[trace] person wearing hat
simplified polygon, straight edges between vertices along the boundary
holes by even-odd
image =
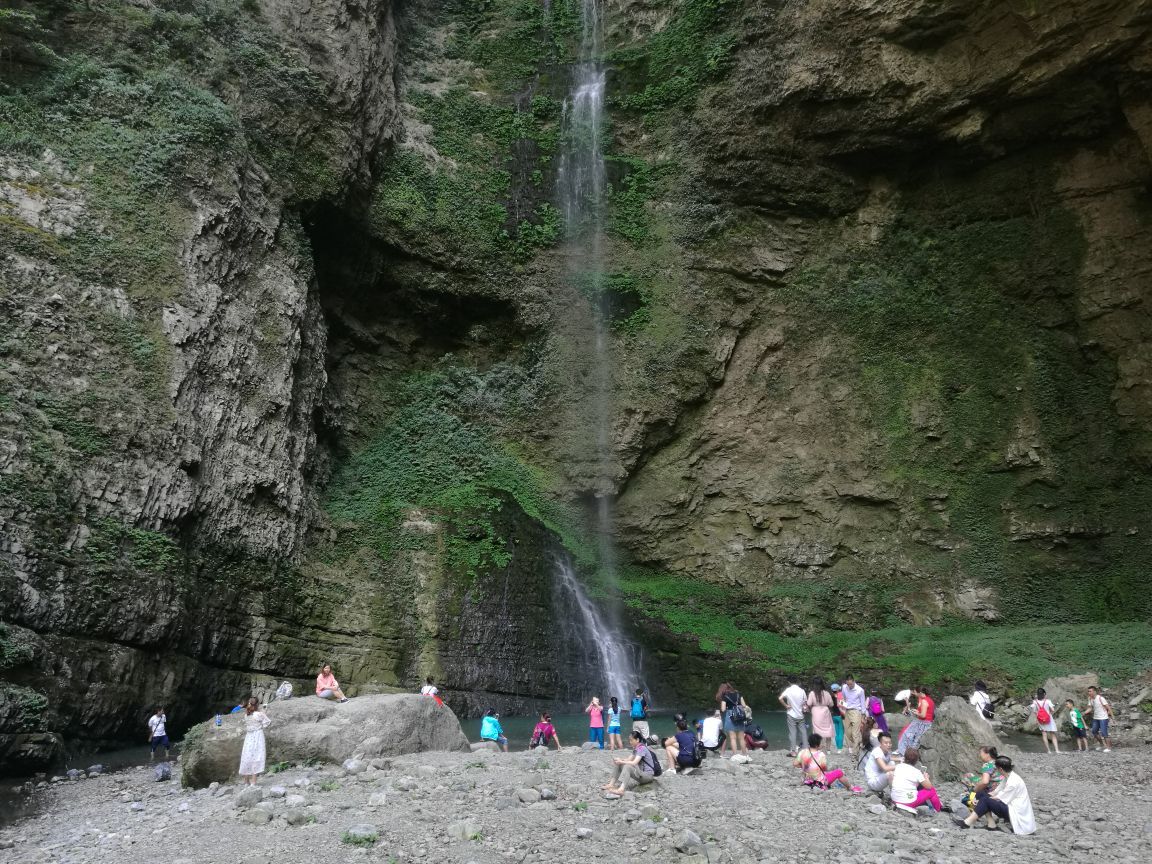
[[[834,705],[832,712],[833,717],[835,744],[837,749],[837,753],[842,753],[844,738],[844,728],[842,715],[843,711],[843,699],[841,691],[841,685],[838,683],[832,683],[829,688],[833,695]]]
[[[489,707],[483,716],[480,736],[483,741],[492,741],[504,752],[508,752],[508,741],[503,732],[499,719],[499,714]]]

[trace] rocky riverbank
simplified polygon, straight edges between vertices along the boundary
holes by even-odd
[[[756,754],[749,766],[712,758],[692,776],[663,776],[655,785],[617,801],[603,800],[597,788],[608,772],[609,755],[573,748],[547,753],[422,753],[354,765],[355,774],[339,768],[294,767],[264,779],[255,794],[231,783],[194,791],[181,788],[179,767],[170,782],[156,782],[149,768],[50,784],[38,791],[40,814],[0,831],[0,857],[6,861],[75,864],[155,862],[159,854],[169,864],[264,864],[283,861],[333,862],[346,861],[555,862],[587,857],[660,863],[688,859],[728,862],[784,861],[887,862],[913,859],[958,864],[987,857],[1045,863],[1088,854],[1098,861],[1141,862],[1152,856],[1152,750],[1142,747],[1059,757],[1011,752],[1032,794],[1040,830],[1030,838],[983,830],[960,832],[946,815],[913,818],[887,810],[873,797],[806,790],[782,750]],[[957,784],[941,784],[942,798],[950,801],[961,792]],[[851,770],[846,756],[831,755],[832,765]]]

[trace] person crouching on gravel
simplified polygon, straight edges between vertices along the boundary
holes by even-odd
[[[643,737],[639,731],[633,730],[630,737],[630,742],[633,748],[633,757],[626,759],[617,757],[613,759],[614,766],[612,779],[601,787],[605,792],[606,797],[619,797],[639,785],[645,785],[655,781],[659,767],[657,757],[646,744]]]
[[[1014,771],[1011,758],[1001,756],[995,759],[995,766],[1004,778],[998,787],[990,793],[984,792],[978,793],[974,810],[963,820],[958,820],[958,827],[963,829],[972,828],[980,818],[987,817],[988,828],[997,828],[997,819],[1007,819],[1014,834],[1027,835],[1035,833],[1036,825],[1029,793],[1023,779]]]
[[[689,729],[686,719],[681,719],[676,722],[677,733],[664,741],[667,760],[667,770],[674,772],[678,770],[686,770],[699,767],[701,763],[697,749],[697,735]]]

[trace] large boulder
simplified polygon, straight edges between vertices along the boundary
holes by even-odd
[[[406,694],[362,696],[342,704],[312,696],[272,703],[264,708],[272,723],[265,731],[268,763],[317,761],[340,764],[355,756],[367,759],[433,750],[470,751],[468,742],[453,711],[430,697]],[[198,788],[236,776],[244,735],[243,714],[227,715],[219,728],[210,720],[190,729],[185,739],[181,756],[183,785]]]
[[[979,751],[982,746],[1001,746],[998,736],[989,721],[962,697],[949,696],[937,705],[932,728],[922,736],[919,747],[922,761],[934,781],[955,781],[979,767]]]

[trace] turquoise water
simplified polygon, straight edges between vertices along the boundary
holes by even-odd
[[[552,714],[552,721],[562,746],[578,745],[589,739],[588,716],[583,714]],[[788,749],[788,740],[784,711],[759,711],[754,721],[762,726],[770,749]],[[537,716],[500,717],[511,750],[527,750],[534,726],[538,721]],[[662,738],[675,733],[674,712],[653,712],[649,720],[651,733]],[[1003,734],[999,736],[1004,743],[1013,745],[1026,752],[1040,752],[1043,748],[1038,735]],[[462,720],[462,726],[470,741],[478,741],[481,720],[477,719]],[[625,716],[622,720],[621,735],[626,745],[632,722]],[[687,714],[690,721],[703,717],[707,711],[703,710]]]

